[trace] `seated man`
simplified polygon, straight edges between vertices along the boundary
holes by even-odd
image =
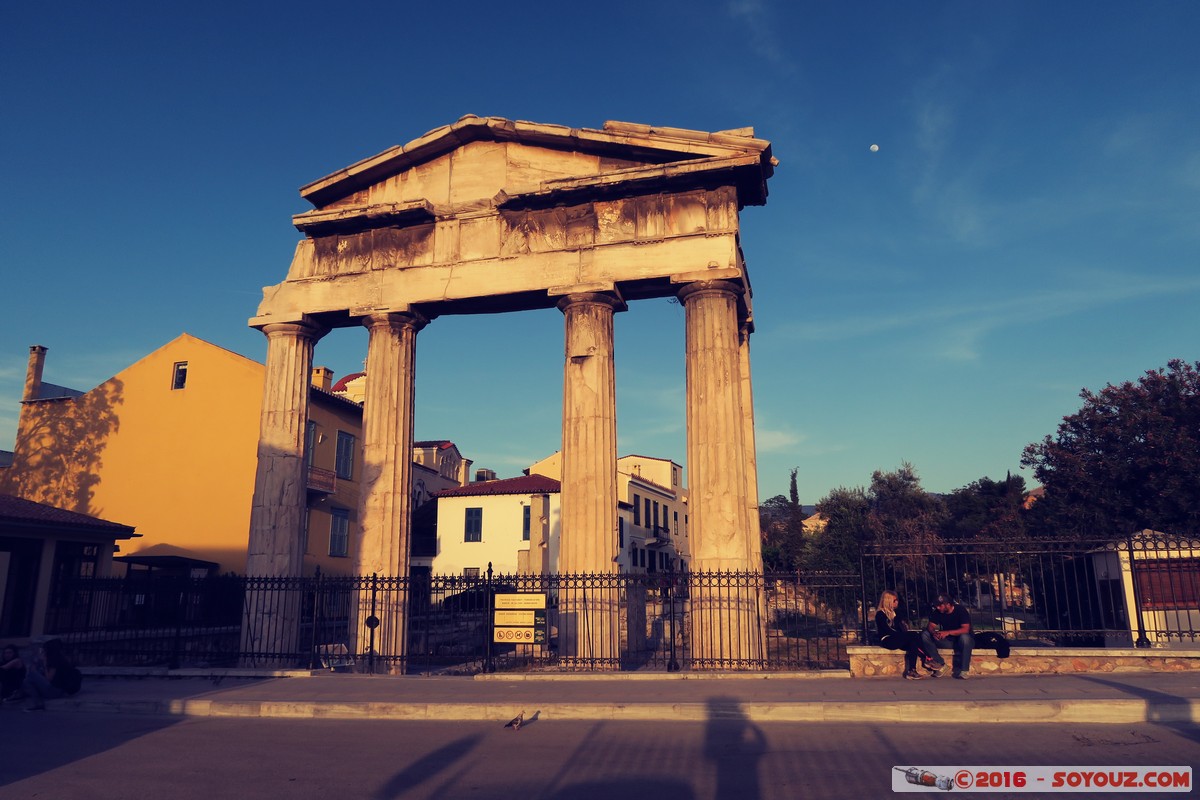
[[[930,653],[935,648],[953,648],[953,670],[952,677],[956,679],[968,679],[971,656],[975,642],[971,630],[970,616],[968,610],[960,604],[954,602],[948,595],[939,594],[930,613],[928,626],[921,634],[924,645]]]

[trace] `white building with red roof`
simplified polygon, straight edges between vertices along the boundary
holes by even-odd
[[[499,480],[480,481],[437,492],[436,528],[429,533],[429,547],[414,547],[413,568],[441,575],[484,575],[490,562],[495,574],[557,572],[559,536],[561,528],[560,505],[561,454],[556,452],[526,469],[521,477]],[[618,528],[615,532],[614,561],[617,572],[662,572],[687,570],[691,557],[688,535],[687,491],[682,484],[683,468],[669,459],[629,454],[618,459]]]

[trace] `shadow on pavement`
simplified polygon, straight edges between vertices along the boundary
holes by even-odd
[[[758,762],[767,752],[767,741],[760,728],[748,718],[735,698],[716,696],[707,701],[708,718],[705,731],[704,757],[715,765],[716,773],[716,785],[715,800],[758,800],[761,796],[758,773]]]
[[[102,735],[89,722],[89,717],[72,712],[43,711],[23,713],[20,707],[9,705],[0,710],[4,739],[3,755],[0,759],[0,787],[121,747],[127,742],[168,728],[180,722],[178,718],[133,715],[112,717],[113,724],[104,726]]]
[[[695,796],[690,786],[682,781],[664,778],[627,778],[586,782],[568,785],[549,797],[548,800],[614,800],[614,798],[653,798],[653,800],[695,800]]]
[[[482,734],[475,734],[470,736],[462,737],[441,747],[419,759],[404,769],[396,773],[374,793],[375,800],[393,800],[403,794],[446,770],[469,754],[477,745],[482,738]]]
[[[1143,699],[1152,704],[1147,713],[1147,722],[1166,727],[1184,737],[1200,743],[1200,721],[1191,714],[1188,722],[1182,722],[1175,718],[1163,719],[1155,710],[1155,706],[1180,707],[1190,707],[1191,699],[1164,692],[1089,675],[1081,675],[1080,679],[1110,687]]]

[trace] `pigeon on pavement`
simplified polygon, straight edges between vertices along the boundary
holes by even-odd
[[[515,731],[519,730],[524,720],[524,710],[523,710],[503,727],[507,728],[511,728]]]

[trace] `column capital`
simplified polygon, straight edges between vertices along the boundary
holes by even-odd
[[[557,308],[564,314],[569,307],[582,304],[605,305],[609,306],[614,312],[627,310],[627,305],[624,300],[619,294],[607,292],[579,292],[563,296],[557,303]]]
[[[431,318],[415,311],[405,311],[382,312],[367,314],[362,317],[362,324],[369,330],[380,328],[389,328],[396,329],[411,328],[415,334],[429,324]]]
[[[738,284],[734,282],[721,280],[699,281],[689,283],[683,286],[677,293],[679,300],[685,304],[691,299],[699,296],[715,294],[725,294],[738,298],[742,296],[745,290]]]
[[[307,320],[286,322],[270,323],[261,326],[259,330],[269,338],[280,336],[289,336],[307,340],[314,343],[323,337],[330,329]]]

